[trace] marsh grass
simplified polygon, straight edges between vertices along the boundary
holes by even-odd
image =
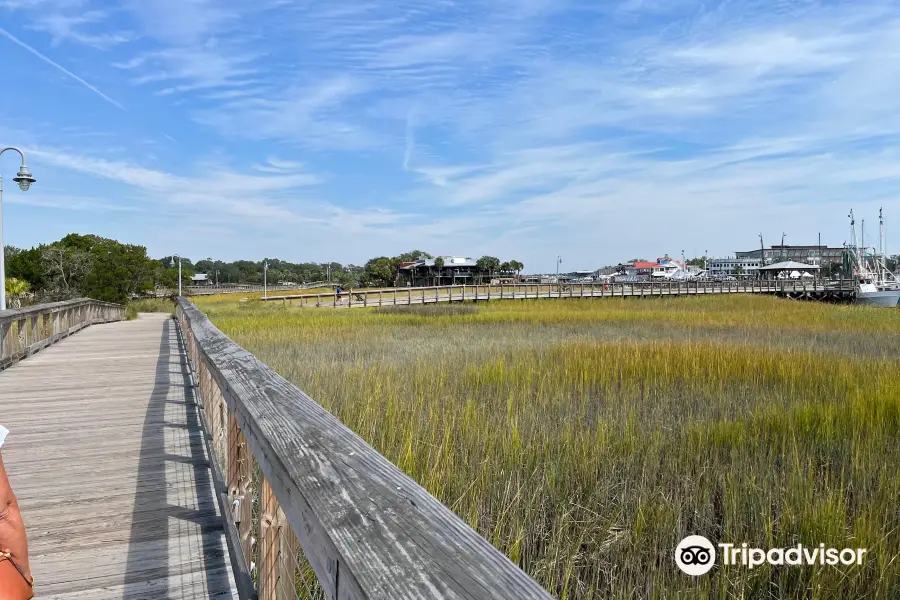
[[[900,598],[900,359],[900,311],[785,301],[762,297],[730,297],[511,301],[477,305],[416,307],[412,310],[310,310],[210,298],[197,301],[223,331],[310,394],[560,598]],[[767,548],[798,544],[870,549],[863,567],[717,567],[706,577],[691,579],[675,568],[671,551],[688,534]]]
[[[145,299],[133,300],[127,303],[126,308],[126,319],[131,320],[137,318],[138,313],[145,312],[169,313],[174,315],[175,310],[174,303],[169,298],[143,298]]]

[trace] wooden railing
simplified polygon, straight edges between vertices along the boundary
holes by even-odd
[[[294,599],[298,595],[336,599],[463,598],[492,599],[550,599],[549,594],[451,511],[308,396],[219,331],[198,308],[183,298],[177,299],[177,314],[199,396],[206,432],[217,467],[213,471],[226,473],[219,496],[228,518],[229,543],[241,596],[271,600]]]
[[[267,290],[269,294],[276,292],[294,291],[324,287],[332,287],[336,284],[323,281],[291,285],[272,285],[264,286],[260,284],[221,284],[217,286],[213,284],[200,286],[188,285],[183,286],[183,295],[187,297],[226,294],[251,293],[261,293]],[[176,289],[159,288],[152,294],[156,297],[176,297],[178,290]]]
[[[769,281],[675,281],[653,282],[546,284],[499,284],[440,286],[351,291],[338,293],[283,295],[269,295],[264,301],[279,301],[299,306],[336,307],[362,307],[424,304],[442,302],[482,301],[500,299],[580,298],[665,296],[735,293],[754,293],[791,295],[820,294],[850,295],[856,290],[853,280],[827,281],[773,280]]]
[[[125,316],[125,306],[89,299],[78,299],[69,301],[37,305],[24,308],[0,311],[0,370],[56,342],[89,325],[122,320]]]

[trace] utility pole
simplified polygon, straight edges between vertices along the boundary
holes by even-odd
[[[764,272],[762,269],[765,265],[764,254],[764,248],[763,235],[760,233],[759,235],[761,247],[760,262],[760,266],[758,271],[759,275],[759,279],[761,280]]]
[[[785,259],[785,252],[784,241],[786,234],[784,233],[782,234],[781,247],[781,258],[783,262]]]
[[[170,265],[173,269],[175,265],[174,257],[178,257],[178,270],[179,268],[178,277],[178,288],[179,292],[178,294],[180,298],[182,295],[182,260],[180,255],[173,255]]]
[[[264,298],[267,298],[267,272],[269,268],[268,260],[264,260]]]

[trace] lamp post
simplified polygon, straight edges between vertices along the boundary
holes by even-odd
[[[5,247],[3,241],[2,202],[2,176],[0,176],[0,311],[6,310],[5,271]],[[32,183],[36,181],[27,167],[24,154],[20,149],[13,147],[6,147],[0,150],[0,155],[9,150],[16,152],[21,156],[21,165],[17,175],[13,179],[19,186],[22,191],[27,191]]]
[[[708,250],[704,250],[704,271],[708,271]]]
[[[264,298],[267,298],[267,272],[269,269],[269,265],[267,260],[265,261],[264,262]]]
[[[170,265],[173,269],[175,266],[175,258],[178,257],[178,270],[179,268],[178,277],[178,288],[179,292],[178,294],[180,298],[182,295],[182,258],[178,255],[173,255]]]
[[[219,282],[218,280],[220,271],[217,268],[215,271],[216,280],[215,281],[216,288],[220,287],[219,286]]]
[[[562,260],[561,256],[557,256],[556,267],[556,274],[557,284],[559,284],[559,267],[562,262]]]

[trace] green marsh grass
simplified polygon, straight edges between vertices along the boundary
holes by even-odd
[[[725,297],[516,301],[400,308],[339,310],[295,308],[216,297],[196,301],[226,334],[299,386],[421,484],[559,598],[791,598],[900,598],[900,311],[788,301],[765,297]],[[869,548],[862,567],[717,567],[705,577],[689,578],[675,568],[672,549],[687,534],[764,548],[797,545]]]
[[[131,320],[137,318],[138,313],[144,312],[147,313],[155,312],[160,313],[169,313],[174,315],[175,309],[173,301],[167,298],[142,298],[144,299],[133,300],[127,303],[126,308],[126,319]]]

